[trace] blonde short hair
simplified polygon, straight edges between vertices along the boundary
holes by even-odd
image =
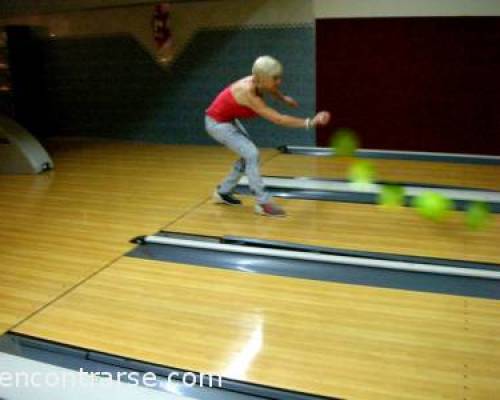
[[[274,58],[270,56],[259,56],[255,61],[252,68],[252,75],[259,77],[272,77],[282,75],[283,68],[280,62]]]

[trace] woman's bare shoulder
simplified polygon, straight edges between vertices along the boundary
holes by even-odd
[[[232,83],[231,86],[232,89],[243,90],[248,91],[252,91],[256,88],[253,81],[252,76],[246,76]]]
[[[231,90],[233,94],[240,102],[244,103],[248,103],[248,98],[256,95],[255,85],[253,81],[252,76],[248,76],[241,79],[235,82],[231,86]]]

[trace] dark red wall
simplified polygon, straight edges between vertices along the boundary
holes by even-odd
[[[493,154],[500,155],[500,17],[458,17],[450,18],[317,19],[316,27],[317,108],[331,110],[334,118],[332,126],[318,131],[318,145],[328,145],[331,132],[335,127],[348,127],[357,131],[365,148]]]

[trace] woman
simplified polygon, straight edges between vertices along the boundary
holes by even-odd
[[[331,115],[327,112],[320,112],[312,118],[301,118],[282,114],[267,105],[263,99],[263,95],[267,93],[280,100],[292,107],[298,107],[297,103],[293,98],[284,95],[278,90],[282,80],[283,66],[275,59],[269,56],[261,56],[254,62],[251,76],[244,77],[224,89],[216,98],[206,111],[205,121],[206,129],[210,136],[238,154],[241,158],[237,160],[231,172],[214,192],[214,202],[232,205],[241,205],[241,201],[233,196],[232,192],[243,174],[247,175],[250,189],[256,197],[255,211],[259,214],[269,216],[286,216],[285,211],[278,205],[271,201],[271,195],[265,191],[259,168],[259,154],[258,150],[239,121],[244,118],[262,117],[276,124],[292,128],[311,129],[318,125],[326,125],[329,121]]]

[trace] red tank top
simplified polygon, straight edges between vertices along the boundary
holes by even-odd
[[[259,115],[249,107],[239,104],[234,97],[229,86],[220,93],[206,110],[206,114],[218,122],[228,122],[238,118],[252,118]]]

